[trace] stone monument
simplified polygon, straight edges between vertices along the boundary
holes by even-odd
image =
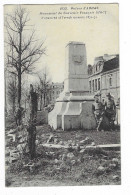
[[[92,112],[92,105],[94,101],[93,97],[89,95],[88,77],[87,72],[87,68],[86,49],[85,44],[80,42],[69,42],[69,43],[66,47],[66,56],[65,71],[64,90],[60,95],[56,102],[55,106],[52,112],[49,113],[48,117],[48,121],[49,125],[55,129],[71,130],[72,129],[95,129],[96,125],[96,122],[94,116]]]

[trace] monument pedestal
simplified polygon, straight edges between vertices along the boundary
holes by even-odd
[[[48,122],[52,128],[57,129],[69,130],[73,129],[83,129],[88,130],[95,129],[96,127],[96,121],[94,115],[92,111],[92,105],[94,101],[94,98],[91,96],[75,96],[71,94],[69,95],[71,96],[64,96],[64,98],[58,98],[53,111],[49,113],[48,118]]]

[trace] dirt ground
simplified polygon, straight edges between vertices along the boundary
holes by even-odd
[[[79,130],[75,131],[63,131],[59,130],[54,132],[48,125],[43,125],[41,126],[37,126],[37,140],[38,142],[36,150],[37,150],[37,155],[36,159],[32,162],[30,162],[27,156],[24,157],[23,160],[19,160],[15,163],[12,163],[9,167],[6,172],[6,186],[10,187],[29,186],[70,186],[93,185],[120,185],[121,181],[121,168],[120,151],[114,151],[92,150],[87,151],[79,149],[78,150],[68,149],[63,149],[43,148],[42,144],[46,143],[50,136],[51,135],[56,138],[56,142],[64,144],[78,144],[87,137],[95,143],[96,145],[101,144],[120,144],[120,132],[118,131],[111,132],[107,131],[103,132],[91,131],[83,131]],[[28,163],[34,163],[34,169],[24,168],[24,164]]]

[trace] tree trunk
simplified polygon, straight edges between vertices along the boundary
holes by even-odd
[[[18,72],[18,106],[20,109],[21,105],[21,67]]]
[[[40,112],[42,109],[42,102],[43,98],[42,97],[42,93],[40,96]]]
[[[18,70],[18,106],[20,109],[21,105],[21,55],[22,51],[21,53],[22,49],[22,22],[20,17],[20,22],[19,37],[19,54],[18,59],[19,57]]]
[[[44,92],[44,108],[46,105],[46,94]]]
[[[36,126],[37,110],[37,96],[36,92],[33,91],[33,87],[31,84],[30,95],[30,120],[28,130],[27,128],[28,134],[28,143],[30,158],[31,159],[35,158],[36,151],[35,150],[36,133]]]

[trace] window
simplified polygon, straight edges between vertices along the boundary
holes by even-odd
[[[100,90],[100,77],[98,80],[98,90]]]
[[[95,90],[97,90],[97,79],[95,79]]]
[[[92,86],[94,92],[94,81],[93,79]]]
[[[91,81],[89,81],[89,89],[91,93]]]
[[[97,71],[97,64],[96,66],[96,73]]]
[[[112,86],[112,77],[110,77],[109,80],[109,86]]]

